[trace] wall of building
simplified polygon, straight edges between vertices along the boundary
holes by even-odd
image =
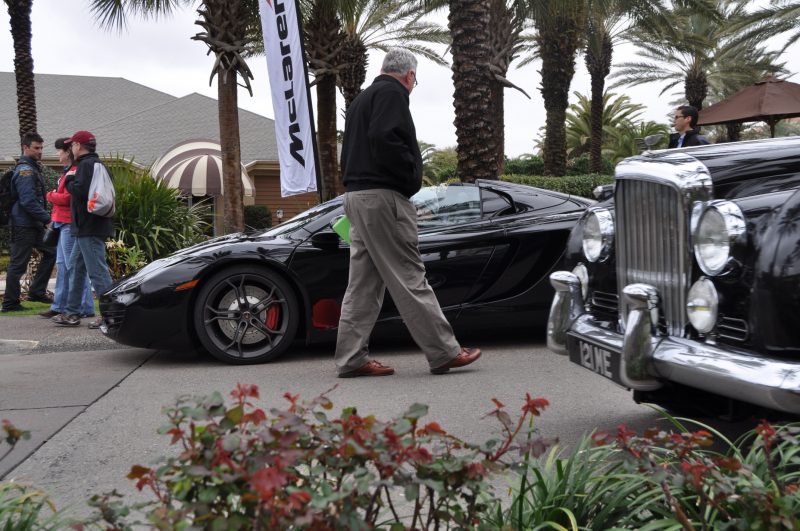
[[[318,192],[313,192],[282,198],[280,192],[280,171],[278,161],[266,161],[264,162],[254,162],[247,166],[247,170],[254,183],[256,194],[254,204],[268,206],[271,212],[273,226],[294,216],[320,203]],[[282,217],[279,219],[278,213],[282,213]]]

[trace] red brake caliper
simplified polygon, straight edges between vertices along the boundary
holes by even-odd
[[[279,321],[280,315],[280,305],[274,304],[267,309],[266,316],[265,324],[269,329],[274,330],[276,329]]]

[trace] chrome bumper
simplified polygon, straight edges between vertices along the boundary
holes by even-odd
[[[567,354],[567,334],[590,339],[605,344],[621,353],[620,376],[625,386],[637,390],[652,390],[661,386],[661,382],[667,380],[724,396],[778,410],[800,414],[800,361],[767,358],[757,353],[683,338],[656,335],[658,293],[656,289],[646,284],[631,284],[622,291],[631,307],[624,334],[616,333],[601,325],[592,315],[585,312],[579,280],[570,272],[560,271],[552,274],[550,280],[556,291],[547,325],[547,343],[549,349],[561,354]]]

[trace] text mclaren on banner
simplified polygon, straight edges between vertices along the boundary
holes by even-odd
[[[313,113],[301,46],[302,32],[296,0],[260,0],[259,4],[275,120],[276,134],[280,165],[281,197],[317,190],[317,161],[313,122]]]

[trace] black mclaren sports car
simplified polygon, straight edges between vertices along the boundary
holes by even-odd
[[[120,343],[137,347],[170,349],[203,348],[221,361],[238,364],[266,362],[285,352],[297,338],[308,343],[335,339],[341,302],[348,282],[349,247],[331,228],[343,214],[342,199],[338,198],[319,205],[271,229],[223,236],[191,247],[154,262],[118,282],[100,298],[104,334]],[[425,187],[412,198],[418,209],[419,244],[430,282],[446,315],[457,329],[461,326],[496,328],[499,324],[526,326],[545,323],[553,295],[548,276],[559,267],[570,231],[592,200],[521,185],[494,181],[478,181],[474,184]],[[377,329],[402,322],[387,293]]]

